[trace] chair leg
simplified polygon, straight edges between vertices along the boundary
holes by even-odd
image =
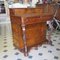
[[[51,36],[51,35],[54,30],[55,29],[51,29],[48,33],[48,44],[52,45]]]

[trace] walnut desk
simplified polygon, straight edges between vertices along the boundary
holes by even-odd
[[[47,20],[51,20],[53,16],[53,14],[45,14],[43,13],[43,9],[39,8],[25,8],[19,9],[21,8],[17,9],[19,8],[13,8],[11,9],[10,7],[10,15],[12,28],[13,38],[13,43],[20,51],[24,53],[25,57],[26,56],[28,55],[28,51],[32,48],[30,47],[37,47],[38,45],[42,45],[44,43],[49,41],[46,39],[46,28],[47,30],[46,22]]]

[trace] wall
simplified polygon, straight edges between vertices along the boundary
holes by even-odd
[[[6,1],[4,0],[0,0],[1,1],[5,1],[4,2],[6,13],[0,14],[0,24],[10,22],[9,15],[8,5]],[[1,3],[2,2],[0,2],[0,3]]]

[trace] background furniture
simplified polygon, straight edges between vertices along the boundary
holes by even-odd
[[[56,15],[56,19],[60,20],[60,3],[58,4],[56,5],[58,5]]]

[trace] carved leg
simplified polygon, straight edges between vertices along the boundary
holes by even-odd
[[[27,50],[26,38],[26,30],[25,32],[26,28],[25,30],[24,18],[22,16],[22,24],[21,28],[22,26],[23,35],[24,47],[24,56],[28,56],[28,50],[27,52],[28,48]]]
[[[24,52],[24,56],[28,56],[28,52],[26,48],[25,48]]]

